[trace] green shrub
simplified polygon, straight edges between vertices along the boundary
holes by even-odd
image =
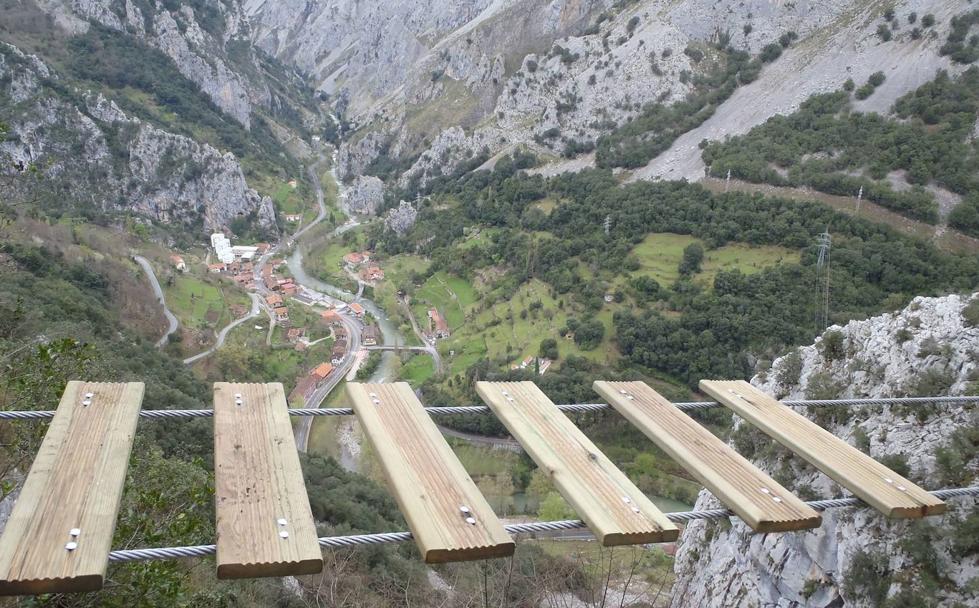
[[[962,310],[963,323],[969,327],[979,327],[979,297],[974,297]]]

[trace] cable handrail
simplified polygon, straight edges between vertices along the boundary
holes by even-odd
[[[210,556],[216,554],[216,544],[205,545],[117,550],[109,552],[109,561],[115,563],[141,561],[177,559]],[[322,548],[342,548],[368,545],[389,544],[407,542],[413,539],[412,532],[399,531],[357,535],[322,537],[317,540]],[[544,532],[586,529],[587,525],[579,520],[563,520],[559,521],[510,524],[503,526],[509,534],[533,534]],[[692,511],[665,513],[666,517],[675,523],[685,523],[698,520],[715,520],[737,517],[730,509],[705,509]],[[853,496],[833,499],[810,501],[805,504],[818,511],[838,508],[855,507],[868,508],[866,504]],[[937,490],[929,493],[942,500],[960,497],[979,497],[979,486]]]
[[[979,403],[979,395],[963,396],[831,399],[813,400],[781,400],[783,404],[792,407],[870,406],[941,404],[962,404]],[[161,409],[157,410],[140,410],[139,417],[149,419],[180,418],[205,418],[213,416],[213,409]],[[490,409],[486,406],[427,406],[425,409],[429,415],[463,415],[490,414]],[[291,408],[288,413],[293,416],[349,416],[354,414],[353,409],[348,407],[334,408]],[[53,418],[55,410],[0,410],[0,419],[29,420]],[[576,413],[605,411],[612,408],[606,403],[584,403],[582,404],[561,404],[557,406],[561,411]],[[700,401],[698,402],[677,402],[672,404],[682,411],[706,410],[722,406],[717,401]]]

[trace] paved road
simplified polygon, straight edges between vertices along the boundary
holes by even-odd
[[[305,408],[318,408],[330,393],[349,372],[355,360],[355,353],[361,348],[361,327],[360,322],[345,316],[341,316],[341,321],[347,332],[349,343],[349,349],[344,360],[332,373],[328,379],[315,390],[305,402]],[[310,416],[305,416],[300,419],[295,430],[297,449],[301,452],[307,451],[309,437],[314,417]]]
[[[168,328],[166,332],[156,343],[156,348],[161,348],[168,342],[169,336],[173,334],[179,327],[179,323],[176,317],[167,307],[163,291],[152,267],[148,260],[138,255],[133,258],[142,268],[147,275],[154,293],[161,305],[165,316],[168,322]]]
[[[254,266],[254,276],[258,294],[251,294],[260,306],[264,306],[264,296],[268,294],[262,279],[262,270],[267,262],[279,253],[283,246],[288,247],[296,244],[299,238],[324,220],[327,214],[323,190],[317,169],[322,164],[322,160],[310,166],[308,170],[309,177],[314,187],[320,212],[313,221],[297,230],[284,244],[280,243],[261,256]],[[347,355],[342,363],[333,371],[328,379],[316,389],[305,401],[304,408],[318,408],[333,389],[349,372],[355,360],[354,354],[361,348],[361,335],[362,325],[359,321],[347,315],[341,315],[341,321],[347,333],[349,347]],[[313,417],[307,416],[301,418],[295,429],[295,434],[297,449],[302,452],[306,452]],[[316,290],[314,286],[305,283],[301,274],[297,273],[295,277],[296,282],[312,292],[324,297],[333,297]],[[357,222],[349,222],[334,229],[333,235],[337,235],[356,226]]]
[[[291,240],[296,241],[305,233],[314,227],[325,219],[327,214],[327,210],[322,187],[317,169],[323,162],[322,156],[320,161],[310,166],[307,171],[309,177],[314,186],[316,192],[317,202],[320,210],[316,218],[311,222],[305,226],[299,228],[294,234]]]
[[[477,435],[459,431],[440,425],[436,425],[442,434],[446,436],[461,439],[470,443],[480,446],[506,450],[518,453],[524,451],[519,443],[514,439]]]
[[[399,300],[399,304],[404,308],[408,317],[414,333],[425,346],[419,347],[433,357],[437,374],[444,374],[445,370],[443,362],[439,352],[435,346],[428,342],[424,334],[421,330],[410,306],[410,301],[406,297]]]
[[[248,314],[230,323],[218,332],[217,338],[215,344],[209,349],[183,360],[183,363],[189,365],[194,363],[199,360],[209,356],[222,347],[230,331],[243,323],[260,315],[262,308],[262,300],[257,294],[253,293],[248,294],[252,301],[252,307]]]

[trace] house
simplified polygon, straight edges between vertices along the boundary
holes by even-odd
[[[256,248],[259,255],[264,255],[272,246],[268,243],[263,242],[256,244]]]
[[[447,324],[445,320],[436,308],[428,310],[428,316],[430,320],[430,328],[436,338],[444,339],[450,337],[450,332]]]
[[[382,280],[384,279],[384,272],[378,265],[371,265],[366,268],[362,269],[360,273],[360,278],[365,281],[372,282]]]
[[[317,378],[311,375],[309,375],[300,379],[294,389],[290,394],[288,399],[290,404],[291,404],[301,401],[303,402],[310,397],[317,386],[318,382]]]
[[[280,283],[280,291],[287,296],[295,296],[298,292],[298,286],[290,280]]]
[[[330,363],[324,362],[319,365],[311,371],[310,375],[319,380],[325,379],[334,370],[334,366]]]
[[[171,255],[170,260],[173,265],[175,269],[181,272],[186,272],[187,268],[185,262],[181,256],[177,255]]]
[[[354,313],[357,317],[362,319],[365,315],[365,310],[361,304],[354,302],[349,305],[350,310]]]
[[[281,295],[273,293],[266,296],[266,302],[269,306],[274,308],[282,305],[283,299]]]
[[[263,276],[263,281],[266,289],[270,290],[274,290],[278,287],[278,283],[274,276],[270,274]]]
[[[320,313],[321,318],[329,324],[332,325],[337,325],[341,324],[341,316],[334,310],[327,310]]]
[[[376,326],[371,325],[364,328],[362,335],[362,341],[365,346],[373,346],[378,344],[380,332]]]
[[[222,273],[225,269],[225,265],[222,263],[216,263],[214,264],[209,264],[208,267],[209,272],[214,273]]]
[[[284,217],[287,222],[294,223],[300,222],[302,218],[302,214],[285,214]]]
[[[346,340],[337,339],[333,346],[331,353],[331,362],[335,365],[341,364],[346,354],[347,345]]]
[[[275,315],[277,322],[282,323],[287,323],[289,320],[288,309],[284,306],[278,306],[280,307],[275,307],[273,311]]]
[[[290,328],[287,332],[287,341],[291,343],[295,343],[301,338],[305,335],[305,328],[299,327],[297,328]]]
[[[289,185],[292,189],[296,189],[298,185],[298,183],[296,179],[293,179],[288,182]]]
[[[343,256],[343,262],[349,266],[354,267],[364,263],[364,256],[360,253],[356,252],[352,252]]]
[[[604,300],[606,303],[610,303],[614,302],[615,298],[614,294],[610,293],[608,293],[604,295]]]

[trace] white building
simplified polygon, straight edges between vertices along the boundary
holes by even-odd
[[[250,261],[253,260],[257,253],[259,247],[251,246],[232,246],[231,250],[235,258],[246,261]]]
[[[222,233],[215,233],[211,235],[211,244],[219,260],[224,264],[229,264],[233,263],[235,259],[235,255],[233,251],[229,239]]]

